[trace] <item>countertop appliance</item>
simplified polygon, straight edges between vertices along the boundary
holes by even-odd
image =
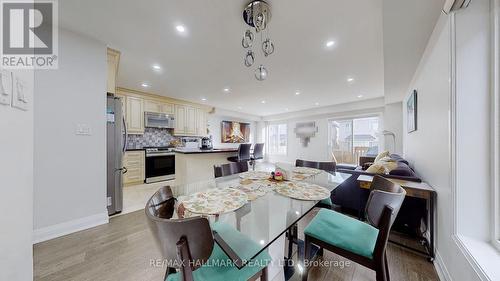
[[[110,215],[121,212],[123,207],[123,191],[122,174],[127,173],[127,168],[122,166],[122,162],[123,154],[125,151],[127,139],[127,130],[123,112],[122,111],[122,99],[108,95],[107,100],[107,204],[108,214]]]
[[[213,149],[212,141],[211,138],[207,137],[203,137],[201,140],[201,144],[200,149],[205,150],[209,150]]]
[[[154,128],[158,128],[173,129],[175,126],[175,119],[173,115],[165,114],[163,113],[145,112],[145,116],[144,120],[145,124],[145,127]]]
[[[146,183],[150,183],[162,181],[175,179],[175,153],[172,147],[145,147],[145,155],[146,159],[145,163]]]

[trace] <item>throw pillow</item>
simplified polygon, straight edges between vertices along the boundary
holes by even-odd
[[[384,151],[380,153],[379,153],[375,159],[374,161],[375,163],[379,161],[381,161],[379,160],[385,157],[388,157],[390,153],[388,152],[390,151]]]
[[[366,172],[376,174],[385,174],[386,169],[383,165],[379,163],[376,163],[372,165],[366,170]]]

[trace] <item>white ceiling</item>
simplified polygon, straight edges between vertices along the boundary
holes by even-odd
[[[150,92],[196,102],[206,99],[205,103],[224,109],[264,116],[325,106],[384,96],[384,61],[382,0],[270,0],[273,16],[269,29],[277,51],[265,60],[259,49],[256,64],[249,69],[243,65],[244,50],[241,46],[241,37],[247,26],[242,22],[241,11],[248,0],[218,0],[206,1],[184,0],[150,0],[146,1],[130,0],[65,0],[59,2],[60,12],[60,24],[66,28],[97,39],[122,52],[118,77],[119,86]],[[268,80],[260,82],[254,78],[253,71],[262,62],[269,70]],[[180,35],[175,28],[178,24],[184,25],[187,30],[184,35]],[[161,73],[155,72],[151,66],[156,63],[162,66]],[[328,40],[335,40],[335,46],[329,49],[325,45]],[[144,81],[151,85],[148,89],[140,87]],[[356,80],[352,83],[347,82],[348,76]],[[428,28],[419,32],[431,34]],[[224,93],[223,88],[230,88],[230,93]],[[409,52],[422,52],[408,48]],[[295,95],[295,91],[300,91],[300,96]],[[401,22],[406,17],[402,13]],[[427,19],[422,15],[422,21]]]

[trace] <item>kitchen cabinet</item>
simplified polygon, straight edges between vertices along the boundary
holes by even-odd
[[[145,100],[144,105],[144,111],[147,112],[161,113],[162,111],[162,104],[158,102],[150,100]]]
[[[197,109],[193,107],[185,105],[176,105],[175,108],[176,108],[175,112],[176,124],[174,132],[175,135],[186,136],[199,136],[198,132]]]
[[[184,135],[186,130],[186,107],[182,105],[176,105],[175,108],[175,125],[174,134],[177,135]]]
[[[197,125],[196,127],[198,136],[206,136],[207,134],[207,112],[204,110],[200,108],[199,108],[197,109],[196,110],[196,117]]]
[[[173,104],[150,100],[145,100],[144,109],[144,111],[149,112],[161,113],[168,114],[174,114],[175,112],[175,108]]]
[[[116,81],[118,70],[120,56],[120,52],[116,50],[109,48],[107,50],[107,92],[115,94],[116,92]]]
[[[136,184],[144,183],[145,177],[145,151],[126,151],[124,155],[123,162],[124,167],[126,167],[127,171],[123,176],[123,182],[125,185]]]
[[[127,130],[129,134],[144,134],[144,100],[136,97],[128,96],[126,100],[126,116]]]

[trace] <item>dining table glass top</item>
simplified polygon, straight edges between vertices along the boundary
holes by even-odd
[[[253,241],[256,246],[250,250],[246,247],[240,251],[241,245],[229,245],[242,261],[248,261],[253,259],[268,247],[304,216],[313,209],[320,200],[304,200],[294,199],[276,192],[272,186],[277,183],[267,180],[255,180],[256,184],[263,184],[262,193],[248,197],[249,200],[236,210],[216,215],[203,215],[208,218],[210,222],[222,222],[230,225]],[[206,192],[215,189],[234,188],[240,186],[243,180],[238,173],[233,175],[199,182],[175,185],[171,186],[173,194],[177,199],[174,215],[172,219],[201,215],[182,211],[181,205],[190,195],[200,192]],[[336,172],[317,171],[319,172],[299,181],[309,184],[320,186],[332,191],[352,175],[351,174]],[[262,169],[256,168],[256,170],[265,171],[269,174],[277,168],[281,169],[291,176],[295,167],[289,164],[278,163],[273,165],[269,165]],[[226,240],[223,234],[221,234],[222,239]]]

